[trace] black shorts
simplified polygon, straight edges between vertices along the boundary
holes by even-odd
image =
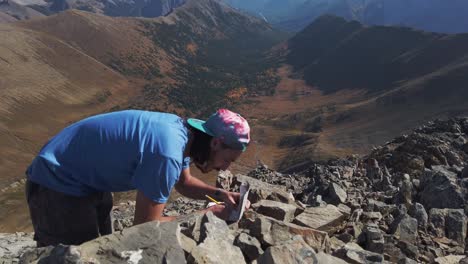
[[[78,245],[103,235],[111,234],[113,230],[111,212],[113,204],[111,192],[100,192],[88,196],[82,197],[73,196],[52,190],[28,180],[26,181],[26,196],[30,211],[30,215],[35,233],[34,238],[38,247],[56,245],[60,243],[68,245]]]

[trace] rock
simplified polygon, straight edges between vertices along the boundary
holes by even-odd
[[[461,260],[467,256],[461,255],[450,255],[448,256],[440,257],[435,259],[435,263],[440,264],[458,264],[460,261]]]
[[[60,244],[52,249],[49,255],[41,259],[40,263],[61,264],[68,264],[83,263],[85,259],[87,263],[100,263],[91,258],[83,258],[81,250],[78,246],[69,246]]]
[[[187,259],[189,263],[200,264],[215,264],[222,263],[237,264],[246,263],[243,255],[240,249],[221,237],[218,239],[214,239],[210,237],[204,240],[204,242],[195,247]],[[178,262],[172,262],[175,263],[180,263]]]
[[[446,237],[455,241],[461,245],[465,246],[465,240],[467,233],[467,225],[466,227],[467,220],[463,210],[461,209],[440,209],[432,208],[429,213],[429,232],[437,237]]]
[[[258,258],[257,263],[260,264],[287,264],[318,263],[316,260],[316,254],[314,250],[309,246],[298,236],[293,240],[288,241],[279,245],[273,246],[266,249],[265,253]]]
[[[230,234],[230,230],[228,226],[225,221],[217,217],[210,211],[205,214],[202,218],[200,230],[200,238],[199,242],[203,242],[207,238],[218,239],[220,236],[220,234],[223,234],[223,239],[229,241],[231,244],[234,240],[234,236]]]
[[[418,235],[417,229],[418,225],[418,223],[416,219],[411,217],[408,215],[404,215],[399,217],[392,223],[391,233],[393,234],[401,240],[406,241],[411,243],[415,243]]]
[[[384,248],[384,239],[383,235],[381,231],[376,224],[369,224],[364,227],[364,228],[361,235],[362,237],[363,238],[359,239],[363,241],[364,247],[366,250],[380,254],[383,254]]]
[[[190,253],[197,245],[197,243],[192,239],[182,233],[180,235],[180,244],[183,249],[186,253]]]
[[[382,263],[384,259],[382,255],[362,249],[360,246],[354,243],[349,243],[344,246],[338,250],[333,253],[333,255],[342,259],[349,263],[355,264],[368,263]]]
[[[409,258],[405,258],[407,257],[403,258],[402,257],[399,261],[398,259],[398,264],[415,264],[419,263]]]
[[[425,173],[421,183],[421,188],[422,190],[419,194],[421,204],[423,204],[426,209],[437,208],[451,208],[455,209],[464,208],[465,203],[463,193],[460,187],[457,183],[457,175],[442,166],[434,166],[432,170]]]
[[[379,212],[363,212],[361,218],[364,223],[371,222],[378,222],[383,218],[381,213]]]
[[[270,246],[277,245],[285,241],[289,241],[296,235],[300,235],[309,246],[318,251],[330,252],[330,241],[327,233],[313,229],[289,223],[282,222],[272,218],[254,213],[252,213],[239,222],[239,228],[248,229],[251,235],[258,239],[264,249]]]
[[[265,252],[262,250],[260,242],[254,237],[251,236],[245,233],[240,233],[236,238],[234,245],[238,246],[241,250],[247,262],[250,262],[256,259]]]
[[[120,263],[125,262],[132,256],[140,259],[139,264],[150,263],[186,263],[184,251],[179,242],[180,229],[178,222],[169,222],[165,223],[157,222],[151,222],[125,229],[121,232],[101,237],[78,246],[57,246],[46,256],[38,254],[40,259],[29,259],[30,264],[36,261],[46,261],[52,259],[67,260],[71,260],[78,264],[80,260],[84,263]],[[30,257],[35,254],[31,253],[25,257]]]
[[[344,204],[339,204],[337,207],[340,212],[346,216],[349,216],[350,215],[352,211],[351,208]]]
[[[332,205],[328,205],[323,207],[309,207],[305,209],[303,213],[299,214],[294,220],[293,223],[304,226],[323,231],[329,231],[333,230],[342,224],[345,217],[336,206]]]
[[[397,245],[401,250],[406,256],[412,259],[418,259],[419,255],[419,251],[417,246],[415,244],[409,243],[406,241],[399,241]]]
[[[448,213],[446,219],[446,237],[454,240],[464,247],[465,243],[465,240],[467,236],[467,219],[465,214],[463,210],[450,210],[449,208]]]
[[[332,183],[328,188],[328,192],[326,196],[324,197],[324,201],[330,204],[337,205],[345,202],[347,198],[347,194],[345,190],[337,184],[336,183]]]
[[[328,263],[333,264],[346,264],[346,262],[338,258],[331,255],[329,255],[323,252],[320,252],[316,254],[317,264],[324,264]]]
[[[390,205],[383,202],[371,199],[369,199],[367,203],[366,211],[370,212],[377,211],[381,213],[383,217],[384,217],[391,213],[396,207],[395,205]]]
[[[248,176],[238,174],[234,177],[233,184],[230,188],[234,190],[238,189],[240,185],[244,182],[250,184],[250,190],[249,199],[251,203],[255,203],[261,200],[271,200],[286,203],[294,203],[295,199],[290,193],[286,191],[284,187],[279,186],[266,183]]]
[[[463,170],[461,174],[461,178],[468,178],[468,166],[466,166]],[[467,147],[467,151],[466,151],[468,154],[468,143],[466,145]]]
[[[224,190],[229,190],[233,183],[233,179],[234,177],[232,173],[228,170],[224,171],[220,171],[217,176],[216,182],[216,186],[219,188],[226,189]]]
[[[33,233],[28,233],[19,232],[11,234],[4,233],[0,233],[0,262],[8,260],[15,261],[19,260],[19,257],[25,252],[36,247],[36,243],[33,239]]]
[[[291,222],[294,218],[296,211],[297,207],[293,205],[269,200],[260,200],[260,201],[252,205],[253,210],[259,213],[264,215],[269,216],[278,220],[286,222]]]
[[[417,219],[419,228],[423,229],[424,230],[426,229],[428,221],[428,216],[426,211],[423,205],[419,204],[420,203],[416,203],[411,206],[409,211],[409,215]]]
[[[332,252],[340,248],[346,244],[346,243],[336,237],[331,237],[330,240],[330,247]],[[344,233],[347,235],[350,235],[348,234]],[[350,241],[349,239],[348,242]],[[351,237],[352,239],[352,236]]]

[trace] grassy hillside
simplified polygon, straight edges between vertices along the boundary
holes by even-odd
[[[13,25],[2,25],[0,30],[7,33],[0,40],[0,56],[1,92],[0,109],[2,115],[0,126],[2,135],[0,143],[1,153],[1,185],[22,177],[24,170],[40,146],[51,136],[67,124],[88,115],[127,107],[178,112],[182,114],[211,113],[216,105],[235,104],[237,99],[252,93],[268,93],[277,80],[264,52],[284,37],[273,30],[264,22],[241,14],[212,0],[190,1],[167,17],[153,19],[133,18],[115,18],[74,10],[41,19],[20,22]]]
[[[287,61],[297,69],[303,71],[305,80],[311,85],[315,85],[327,92],[333,92],[341,89],[352,88],[358,88],[373,91],[393,88],[413,79],[436,72],[447,66],[456,64],[468,54],[468,34],[450,35],[417,31],[407,28],[377,26],[367,27],[363,26],[357,22],[348,22],[341,18],[330,16],[324,16],[313,23],[289,41],[290,52]],[[454,69],[444,73],[446,79],[454,79],[449,75],[453,74],[455,78],[461,69]]]
[[[465,101],[468,96],[468,34],[450,35],[417,31],[406,28],[377,26],[366,27],[356,22],[349,22],[333,16],[323,16],[289,40],[286,62],[294,66],[296,76],[302,76],[306,83],[335,100],[317,109],[310,108],[286,114],[275,120],[272,125],[288,127],[292,137],[282,139],[283,146],[289,145],[287,159],[281,160],[281,167],[284,169],[296,164],[329,157],[326,153],[332,154],[355,153],[364,153],[374,145],[378,145],[415,127],[428,120],[468,114],[468,106]],[[357,95],[347,101],[339,100],[346,92]],[[304,139],[302,145],[295,144],[295,140]]]

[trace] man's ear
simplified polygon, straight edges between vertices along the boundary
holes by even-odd
[[[222,144],[221,139],[217,138],[212,138],[211,143],[210,141],[210,146],[212,150],[218,150]]]

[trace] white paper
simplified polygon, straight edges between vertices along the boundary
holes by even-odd
[[[242,218],[246,205],[248,202],[248,197],[250,189],[250,187],[248,183],[242,183],[240,187],[240,197],[239,202],[237,208],[233,209],[228,219],[228,221],[236,222],[240,220]]]

